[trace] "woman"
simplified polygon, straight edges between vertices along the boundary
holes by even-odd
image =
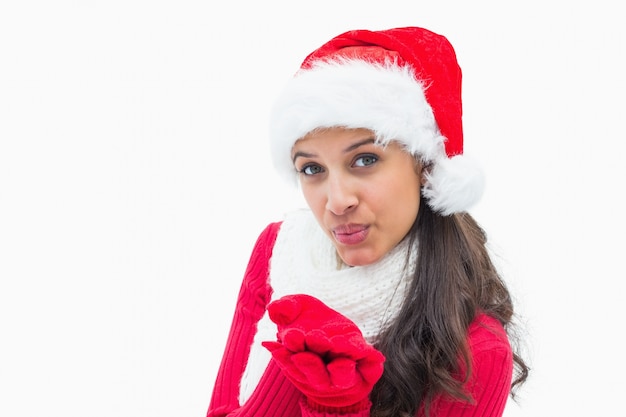
[[[298,180],[309,209],[288,214],[282,222],[271,224],[261,234],[254,249],[241,288],[227,345],[217,377],[207,416],[479,416],[501,416],[509,393],[527,378],[528,367],[511,345],[513,310],[510,294],[487,254],[485,233],[467,212],[482,194],[482,172],[463,154],[461,74],[453,48],[444,37],[419,27],[407,27],[380,31],[357,30],[338,35],[309,55],[278,99],[272,113],[270,135],[275,166],[284,175]]]

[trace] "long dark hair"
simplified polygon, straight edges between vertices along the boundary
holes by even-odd
[[[387,358],[383,375],[372,391],[372,406],[371,416],[380,417],[414,416],[421,405],[428,415],[429,405],[436,395],[444,393],[460,400],[471,401],[463,387],[464,380],[453,377],[459,370],[459,356],[466,363],[471,363],[470,354],[467,344],[467,329],[478,312],[483,311],[501,322],[512,341],[515,370],[511,393],[514,397],[515,388],[527,378],[529,369],[517,350],[513,321],[514,309],[510,293],[491,260],[486,245],[486,234],[470,214],[465,213],[443,216],[433,211],[423,197],[416,220],[408,236],[418,251],[416,268],[408,294],[397,317],[379,337],[375,345]]]

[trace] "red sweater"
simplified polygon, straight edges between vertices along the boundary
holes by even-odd
[[[368,417],[371,404],[359,412],[344,413],[336,412],[331,413],[314,410],[307,406],[302,394],[287,380],[272,359],[253,394],[244,404],[239,404],[239,387],[246,365],[258,322],[262,317],[270,300],[272,290],[269,285],[269,262],[280,223],[272,223],[260,235],[253,250],[241,287],[227,343],[216,379],[207,417]],[[497,320],[483,314],[478,316],[469,327],[468,341],[472,357],[473,372],[466,388],[475,401],[471,404],[441,396],[435,399],[431,408],[431,417],[496,417],[502,415],[509,392],[513,369],[512,352],[505,331]]]

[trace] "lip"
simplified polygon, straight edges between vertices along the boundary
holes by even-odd
[[[356,245],[362,243],[366,239],[369,232],[369,226],[358,224],[346,224],[335,227],[331,229],[333,235],[337,242],[341,244],[348,245]]]

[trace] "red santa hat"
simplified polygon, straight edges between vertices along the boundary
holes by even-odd
[[[296,141],[315,129],[327,127],[365,128],[374,132],[377,142],[382,145],[394,141],[401,143],[406,150],[430,166],[422,194],[434,210],[444,215],[467,211],[481,196],[484,182],[482,172],[476,163],[463,154],[462,104],[461,97],[461,72],[453,47],[445,37],[419,27],[405,27],[380,31],[356,30],[344,33],[332,39],[306,57],[299,71],[288,83],[276,102],[270,117],[270,136],[272,157],[280,174],[296,179],[295,171],[291,158],[291,150]]]

